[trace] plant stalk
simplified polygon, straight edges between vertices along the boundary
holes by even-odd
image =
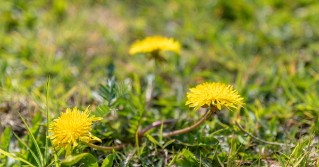
[[[216,112],[218,111],[217,107],[213,106],[211,106],[209,111],[207,111],[207,112],[198,122],[191,126],[186,128],[170,132],[164,133],[163,132],[163,137],[168,137],[176,135],[185,133],[190,131],[196,128],[202,124],[211,114]]]
[[[142,138],[145,133],[149,130],[155,127],[157,127],[161,126],[162,123],[162,121],[158,121],[154,122],[150,125],[145,128],[138,134],[138,138]],[[173,119],[169,119],[164,121],[163,122],[163,124],[170,124],[175,122],[177,120]]]
[[[190,131],[196,128],[202,124],[212,113],[217,113],[215,112],[220,111],[216,108],[218,107],[212,106],[211,105],[210,110],[207,111],[207,112],[198,122],[191,126],[186,128],[170,132],[164,133],[163,132],[163,137],[168,137],[176,135],[185,133]],[[163,121],[157,121],[153,123],[147,127],[142,130],[138,135],[139,140],[141,138],[142,138],[145,133],[149,130],[155,127],[161,126],[163,122],[163,124],[168,124],[173,123],[177,120],[171,119],[169,119],[162,122]],[[123,148],[123,147],[128,144],[123,144],[112,147],[100,146],[82,141],[80,141],[84,144],[92,148],[99,150],[109,151],[114,149],[115,150],[119,150]]]

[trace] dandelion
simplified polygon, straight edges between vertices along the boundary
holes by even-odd
[[[136,41],[131,47],[129,51],[130,54],[134,54],[142,52],[145,53],[157,52],[166,50],[171,51],[178,53],[180,53],[180,47],[181,47],[180,43],[176,41],[175,42],[173,38],[169,38],[158,36],[154,36],[152,37],[147,37],[143,40],[139,41],[141,40]]]
[[[56,149],[63,148],[66,150],[66,157],[70,154],[71,150],[72,145],[73,146],[73,150],[78,144],[77,140],[82,141],[89,143],[93,141],[91,140],[95,140],[101,142],[103,141],[97,137],[93,136],[90,132],[93,121],[101,120],[102,118],[100,117],[90,116],[91,111],[88,110],[88,107],[84,112],[80,112],[75,106],[72,111],[68,108],[65,113],[62,113],[61,117],[52,121],[50,124],[49,131],[53,134],[47,137],[54,140],[52,140],[52,143]]]
[[[190,88],[190,92],[186,94],[188,98],[186,105],[190,105],[190,107],[195,107],[194,111],[202,107],[206,108],[207,107],[214,106],[218,108],[218,110],[221,110],[221,106],[224,106],[230,110],[230,108],[228,107],[236,108],[236,105],[241,104],[243,99],[238,93],[231,85],[227,85],[213,82],[214,83],[204,83],[199,85],[194,88]]]

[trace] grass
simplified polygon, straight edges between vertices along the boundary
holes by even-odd
[[[210,1],[158,1],[154,0],[146,1],[135,0],[131,1],[102,0],[90,1],[42,1],[38,0],[26,1],[18,0],[12,1],[0,0],[0,110],[1,134],[11,134],[9,139],[3,135],[1,140],[9,140],[15,148],[21,148],[14,156],[26,159],[34,165],[38,165],[24,145],[15,138],[12,133],[4,129],[10,125],[6,119],[8,115],[16,116],[18,110],[29,126],[43,154],[45,146],[46,107],[49,106],[51,118],[57,118],[65,109],[77,106],[83,110],[89,105],[94,113],[105,112],[105,119],[94,125],[92,133],[103,140],[104,147],[119,142],[129,143],[124,149],[113,152],[98,151],[82,145],[74,151],[84,157],[94,158],[99,165],[113,162],[114,166],[132,165],[155,166],[168,165],[175,166],[263,166],[274,164],[285,166],[318,166],[318,146],[317,141],[319,112],[319,54],[319,31],[318,26],[319,2],[314,0],[295,0],[279,1],[275,0],[255,1],[248,0]],[[176,123],[163,125],[163,133],[192,125],[195,120],[199,120],[206,110],[202,109],[194,111],[185,105],[188,89],[204,82],[219,82],[233,85],[244,99],[245,107],[232,112],[224,109],[213,116],[198,128],[182,135],[162,139],[160,126],[146,133],[161,145],[159,146],[147,138],[138,139],[139,147],[135,145],[136,133],[156,121],[171,119],[178,119]],[[141,54],[130,56],[128,52],[130,46],[135,40],[154,35],[172,37],[183,45],[181,54],[165,53],[166,63],[156,64]],[[128,83],[127,93],[110,106],[99,94],[99,84],[105,84],[114,76],[114,85],[121,91]],[[32,151],[36,148],[29,133],[17,128],[23,124],[17,116],[16,125],[11,127],[28,145]],[[235,125],[236,120],[246,131],[265,141],[297,145],[293,147],[266,144],[253,139]],[[2,154],[0,164],[10,166],[19,165],[19,161],[6,161]],[[47,77],[50,72],[49,102],[46,104]],[[1,142],[1,149],[13,154],[14,150]],[[49,152],[49,164],[54,160],[52,148]],[[60,163],[69,164],[62,154],[59,158]],[[89,162],[80,161],[74,166],[80,166]],[[151,91],[151,100],[145,97]]]

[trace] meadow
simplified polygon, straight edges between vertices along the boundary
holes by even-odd
[[[319,0],[265,0],[261,1],[245,0],[204,0],[200,1],[184,0],[96,0],[92,1],[78,0],[0,0],[0,167],[33,166],[88,166],[93,167],[132,166],[170,166],[174,167],[221,166],[290,166],[294,167],[319,166],[319,26]],[[230,101],[222,100],[222,106],[215,105],[205,106],[201,104],[198,109],[188,104],[190,89],[205,83],[219,83],[232,86],[243,99],[233,107],[227,106]],[[74,148],[63,145],[67,142],[62,136],[60,146],[54,145],[52,131],[48,132],[48,127],[56,124],[52,121],[67,115],[68,109],[91,115],[80,122],[83,114],[74,120],[88,127],[83,138],[72,139]],[[130,50],[135,42],[154,36],[166,37],[180,44],[179,50],[132,54]],[[198,127],[179,134],[168,135],[173,131],[193,126],[198,123]],[[62,128],[67,129],[76,123],[71,121]],[[217,112],[211,114],[214,108]]]

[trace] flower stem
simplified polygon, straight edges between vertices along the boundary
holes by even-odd
[[[149,130],[155,127],[157,127],[161,126],[162,123],[162,121],[157,121],[155,122],[154,122],[150,125],[145,128],[138,134],[138,138],[144,137],[142,136]],[[163,124],[170,124],[175,122],[177,120],[173,119],[169,119],[164,121],[163,122]]]
[[[89,143],[82,141],[81,141],[82,143],[92,148],[94,148],[98,150],[100,150],[109,151],[114,149],[115,150],[119,150],[123,148],[126,144],[123,144],[112,147],[100,146],[90,143]]]
[[[191,126],[183,129],[165,133],[163,133],[163,137],[168,137],[176,135],[185,133],[190,131],[196,128],[202,124],[212,113],[216,113],[218,110],[215,106],[211,106],[210,109],[198,122]],[[115,150],[119,150],[123,148],[123,147],[128,144],[123,144],[112,147],[100,146],[82,141],[80,141],[84,144],[92,148],[99,150],[109,151],[114,149]],[[141,138],[142,138],[145,133],[149,130],[155,127],[161,126],[162,122],[162,121],[156,121],[147,127],[142,130],[138,135],[139,140]],[[164,124],[168,124],[173,123],[177,120],[171,119],[170,119],[163,121],[163,125]]]
[[[215,106],[211,106],[209,111],[207,111],[207,112],[198,122],[191,126],[186,128],[170,132],[166,133],[163,133],[163,137],[168,137],[176,135],[185,133],[190,131],[196,128],[202,124],[211,114],[217,112],[218,110]]]

